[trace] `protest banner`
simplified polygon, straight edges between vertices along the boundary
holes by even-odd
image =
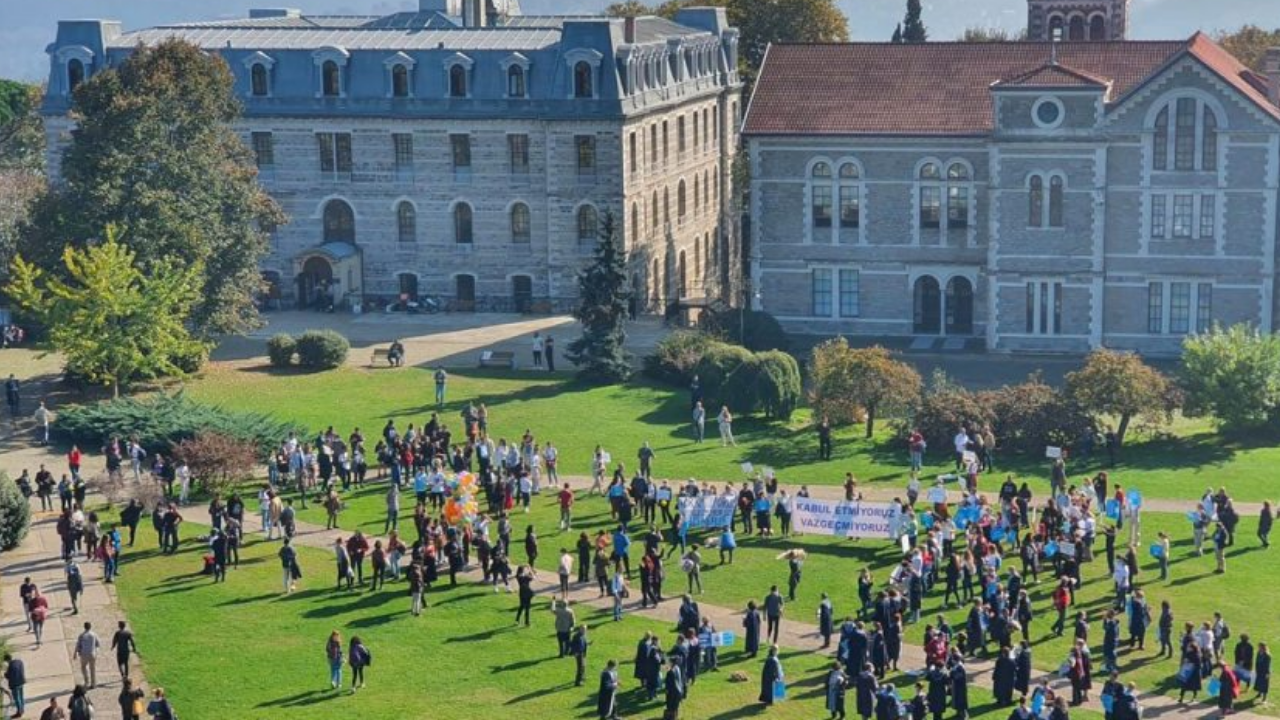
[[[902,517],[900,506],[893,503],[827,501],[810,498],[795,498],[793,510],[793,526],[802,534],[825,535],[852,538],[875,538],[893,540],[899,536]]]
[[[688,529],[729,527],[732,523],[733,517],[737,507],[737,495],[700,495],[696,497],[682,497],[679,501],[679,509],[684,527]]]

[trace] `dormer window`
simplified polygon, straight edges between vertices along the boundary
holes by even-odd
[[[470,98],[470,74],[475,62],[467,56],[460,53],[455,53],[445,59],[444,63],[446,86],[446,96],[452,98]]]
[[[350,56],[345,49],[338,47],[327,47],[316,51],[313,56],[319,75],[319,84],[316,97],[341,98],[346,96],[346,85],[343,71],[346,66]]]
[[[266,67],[260,63],[254,63],[251,69],[251,94],[255,97],[264,97],[268,95],[269,89],[268,76]]]
[[[331,60],[323,62],[322,69],[322,94],[326,97],[337,97],[341,95],[341,80],[340,69],[336,62]]]
[[[73,92],[85,80],[85,72],[84,63],[78,59],[73,59],[67,62],[67,84],[69,92]]]
[[[404,98],[409,96],[409,76],[408,69],[402,64],[395,64],[392,69],[392,93],[393,97]]]
[[[513,98],[524,98],[526,94],[525,73],[523,68],[517,65],[513,65],[508,68],[507,79],[507,96]]]
[[[468,97],[466,69],[461,65],[454,64],[450,69],[449,80],[449,93],[451,97],[460,98]]]
[[[590,99],[594,97],[594,86],[593,69],[589,63],[582,61],[575,64],[574,69],[574,93],[576,98],[581,99]]]
[[[61,47],[56,53],[55,58],[56,67],[61,67],[61,79],[62,87],[56,89],[69,97],[76,88],[89,78],[94,57],[93,51],[83,45]]]
[[[577,48],[566,53],[565,58],[568,67],[570,87],[567,94],[569,98],[578,99],[591,99],[597,97],[596,78],[601,66],[604,56],[596,50],[585,48]]]

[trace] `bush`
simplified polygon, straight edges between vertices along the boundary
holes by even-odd
[[[330,369],[338,367],[345,363],[350,347],[348,341],[334,330],[309,330],[301,334],[296,341],[296,350],[300,366],[313,369]]]
[[[757,407],[771,417],[788,421],[801,400],[803,390],[801,375],[798,363],[792,355],[779,351],[766,351],[757,354]]]
[[[1260,333],[1241,324],[1226,330],[1215,326],[1209,333],[1190,336],[1184,340],[1179,377],[1185,393],[1184,413],[1191,416],[1214,415],[1226,429],[1235,430],[1257,427],[1275,418],[1280,405],[1280,337]]]
[[[23,496],[16,483],[5,472],[0,472],[0,550],[13,550],[26,536],[30,525],[31,513],[29,501]]]
[[[992,403],[994,399],[991,393],[974,393],[953,382],[940,369],[935,371],[913,417],[902,424],[901,432],[904,436],[912,429],[918,429],[934,451],[953,452],[952,441],[957,430],[962,426],[969,428],[985,425],[995,425],[995,415]]]
[[[125,438],[136,437],[143,446],[153,452],[159,450],[167,452],[184,440],[205,432],[215,432],[252,442],[262,456],[275,447],[292,431],[303,437],[306,431],[292,424],[279,421],[262,414],[233,412],[187,399],[182,393],[149,395],[143,399],[123,398],[86,405],[75,405],[60,411],[53,427],[61,438],[85,448],[95,448],[111,437]]]
[[[687,385],[691,380],[697,366],[707,349],[717,341],[711,336],[702,332],[686,330],[678,330],[668,335],[658,342],[654,353],[643,358],[643,371],[645,375],[658,381],[680,386]]]
[[[270,365],[277,368],[286,368],[292,365],[294,356],[297,350],[297,344],[294,338],[286,333],[279,333],[272,336],[267,343],[267,352]]]
[[[258,459],[258,449],[252,441],[227,435],[219,432],[201,432],[192,438],[181,441],[173,450],[174,455],[188,465],[193,479],[211,494],[218,494],[226,497],[240,481],[251,478]]]
[[[1094,433],[1094,425],[1088,414],[1062,393],[1044,383],[1039,376],[1033,375],[1026,382],[981,394],[989,401],[995,420],[993,428],[998,448],[1015,452],[1041,453],[1046,446],[1069,447],[1082,437]]]
[[[731,375],[743,364],[751,361],[753,355],[743,347],[721,343],[714,343],[708,347],[702,358],[695,367],[704,395],[704,406],[708,408],[725,403],[729,400],[729,388],[725,387]],[[708,409],[708,415],[713,414]]]
[[[724,339],[728,342],[742,346],[752,351],[787,350],[790,345],[790,340],[776,319],[765,311],[728,309],[719,312],[708,310],[702,313],[699,318],[699,328],[708,333]]]

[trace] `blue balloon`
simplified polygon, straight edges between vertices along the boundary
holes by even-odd
[[[1189,521],[1193,523],[1199,522],[1199,513],[1195,511],[1189,511],[1186,516]]]
[[[1105,510],[1106,516],[1114,520],[1118,520],[1120,517],[1120,505],[1118,501],[1114,499],[1108,499],[1105,504]]]
[[[1128,491],[1127,497],[1129,505],[1135,508],[1140,508],[1142,505],[1142,496],[1141,492],[1135,489],[1132,489]]]
[[[1049,541],[1051,542],[1046,543],[1044,547],[1044,553],[1046,557],[1051,557],[1055,556],[1058,552],[1058,546],[1056,542]]]
[[[1114,696],[1104,692],[1101,697],[1101,703],[1103,706],[1106,713],[1110,714],[1114,705]]]
[[[1003,540],[1005,536],[1005,531],[998,527],[996,527],[991,529],[990,535],[992,542],[999,542]]]
[[[1208,697],[1216,697],[1220,691],[1221,683],[1218,677],[1212,677],[1207,684]]]
[[[1152,557],[1157,559],[1161,558],[1164,554],[1163,546],[1158,543],[1150,545],[1150,553]]]
[[[934,516],[930,513],[926,512],[921,514],[920,523],[925,529],[933,528],[934,523]]]

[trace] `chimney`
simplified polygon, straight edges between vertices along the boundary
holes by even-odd
[[[1280,47],[1270,47],[1266,52],[1263,68],[1265,74],[1269,81],[1269,89],[1268,96],[1272,103],[1280,108]]]
[[[624,20],[624,41],[628,44],[635,44],[636,28],[636,16],[627,16]]]

